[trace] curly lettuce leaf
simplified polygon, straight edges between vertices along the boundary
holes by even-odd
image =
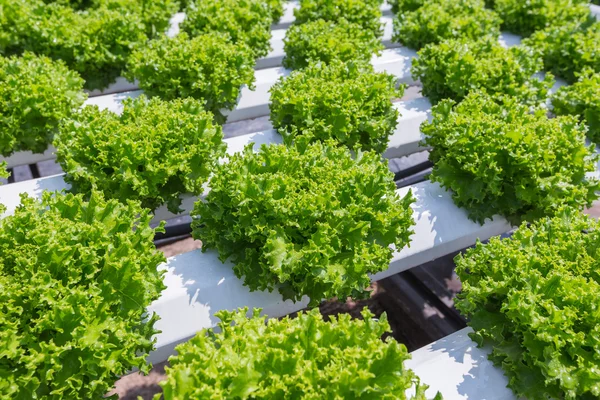
[[[51,142],[61,121],[70,118],[83,103],[86,98],[83,88],[84,81],[76,72],[69,70],[63,62],[55,61],[43,56],[39,56],[26,52],[20,57],[13,56],[5,58],[0,56],[0,120],[0,155],[9,156],[16,151],[31,151],[35,153],[43,153]]]
[[[545,69],[570,83],[575,83],[578,76],[585,70],[590,69],[596,72],[600,72],[600,23],[595,23],[591,25],[575,23],[549,27],[548,29],[536,32],[530,37],[523,41],[523,45],[532,49],[542,55]]]
[[[422,94],[430,99],[434,104],[444,99],[452,99],[460,102],[472,91],[483,90],[492,95],[509,95],[519,97],[525,104],[538,105],[544,103],[554,80],[552,74],[547,74],[542,81],[533,75],[542,70],[543,66],[541,57],[529,48],[518,46],[510,48],[503,47],[496,38],[484,38],[477,40],[448,40],[438,44],[429,44],[418,52],[418,57],[412,61],[411,75],[422,83]]]
[[[572,85],[562,87],[553,95],[552,100],[553,112],[557,115],[572,115],[576,116],[587,125],[588,129],[587,135],[594,143],[600,143],[600,73],[594,73],[590,70],[586,70],[580,77],[579,81]]]
[[[359,147],[381,153],[386,150],[389,138],[396,128],[399,113],[393,106],[392,100],[402,97],[405,86],[396,87],[396,77],[390,74],[373,72],[372,66],[353,62],[345,63],[334,59],[329,65],[315,63],[302,70],[292,72],[288,77],[281,78],[271,89],[270,118],[273,125],[284,137],[287,143],[301,138],[305,141],[322,141],[334,138],[339,144],[352,149]]]
[[[516,34],[526,37],[537,31],[551,27],[559,27],[568,23],[591,21],[591,15],[587,0],[530,0],[526,1],[518,0],[488,0],[488,3],[493,3],[493,8],[502,20],[502,29],[510,32]]]
[[[285,58],[282,63],[286,68],[299,69],[307,67],[310,62],[318,62],[329,63],[333,60],[350,61],[369,63],[373,55],[379,55],[384,48],[380,38],[368,30],[364,30],[361,26],[342,19],[336,22],[321,20],[322,19],[292,26],[288,29],[284,41]]]
[[[401,13],[394,19],[394,31],[392,40],[418,50],[428,44],[435,44],[447,39],[458,39],[475,40],[487,36],[498,39],[500,32],[500,19],[493,11],[486,9],[483,0],[439,0],[437,1],[425,2],[422,6],[414,10]]]
[[[531,225],[524,224],[508,239],[493,238],[485,245],[480,243],[455,259],[462,286],[456,305],[459,310],[470,319],[470,324],[475,331],[471,336],[477,343],[491,345],[493,349],[489,358],[503,370],[508,379],[508,385],[517,396],[533,400],[558,399],[590,399],[600,397],[600,372],[598,368],[600,349],[600,280],[598,273],[600,266],[599,248],[600,236],[597,221],[577,212],[567,210],[554,218],[544,218]]]
[[[224,35],[233,43],[242,43],[253,50],[255,58],[265,57],[270,49],[270,40],[271,34],[270,29],[273,18],[271,8],[265,0],[212,0],[210,1],[194,1],[187,7],[185,19],[180,26],[182,32],[186,32],[191,37],[212,33],[220,33]]]
[[[234,265],[234,272],[250,290],[279,290],[285,298],[299,300],[303,295],[310,296],[310,305],[317,305],[322,299],[354,297],[363,298],[369,294],[365,290],[370,282],[369,275],[387,269],[393,253],[392,245],[399,250],[408,244],[414,222],[410,206],[414,199],[410,193],[401,199],[396,193],[393,175],[379,155],[372,152],[359,152],[355,159],[348,150],[330,141],[326,145],[318,142],[309,145],[293,146],[278,145],[262,146],[257,154],[250,145],[218,167],[209,184],[211,190],[206,198],[197,202],[192,213],[193,237],[203,241],[203,250],[217,249],[221,260],[230,259]]]
[[[161,273],[156,267],[165,260],[163,254],[155,250],[153,239],[156,231],[164,231],[161,225],[157,230],[148,227],[153,216],[133,202],[123,204],[114,200],[106,201],[97,193],[93,193],[88,203],[81,196],[44,192],[41,202],[22,195],[21,204],[13,214],[0,221],[0,355],[0,398],[85,399],[102,398],[120,376],[135,368],[147,373],[149,366],[144,359],[153,347],[154,324],[158,317],[147,313],[146,307],[157,298],[164,287]]]
[[[213,115],[203,110],[202,102],[191,99],[165,101],[155,98],[148,100],[142,96],[135,99],[127,99],[123,104],[123,112],[119,115],[107,110],[100,111],[96,106],[85,107],[82,111],[63,123],[54,142],[58,161],[66,173],[65,178],[75,192],[88,193],[93,189],[103,192],[105,197],[122,201],[133,200],[141,202],[142,206],[154,210],[165,202],[173,213],[180,213],[181,195],[189,193],[196,195],[201,194],[205,183],[218,161],[225,153],[225,146],[221,127],[213,122]]]
[[[326,21],[337,22],[342,19],[359,25],[379,37],[382,33],[381,12],[380,7],[383,0],[300,0],[300,7],[294,10],[295,23],[300,24],[321,19]]]
[[[451,191],[454,202],[459,206],[465,208],[470,218],[483,224],[485,220],[499,213],[514,224],[554,215],[565,207],[583,209],[597,199],[600,188],[600,181],[587,173],[596,171],[598,156],[594,155],[594,148],[585,144],[585,127],[579,123],[575,117],[567,116],[548,118],[545,108],[532,109],[522,104],[518,98],[506,97],[495,99],[485,94],[476,92],[467,96],[464,101],[456,105],[452,100],[444,100],[433,108],[433,121],[422,124],[421,129],[426,138],[424,144],[432,148],[430,159],[434,164],[430,179]]]
[[[161,97],[166,100],[189,97],[204,101],[206,109],[214,114],[217,121],[224,124],[226,118],[222,111],[231,109],[236,105],[243,84],[253,89],[254,75],[254,61],[253,52],[242,43],[232,44],[226,36],[216,33],[207,34],[191,38],[184,32],[172,38],[166,36],[148,42],[147,46],[133,53],[129,59],[125,76],[132,81],[135,79],[139,80],[139,85],[148,95]]]
[[[422,385],[412,371],[404,368],[404,362],[410,358],[405,346],[390,338],[381,341],[382,334],[391,332],[385,313],[376,321],[368,309],[362,311],[363,320],[353,319],[346,313],[325,322],[318,310],[298,314],[297,318],[269,319],[260,316],[260,309],[254,309],[251,318],[246,317],[248,308],[232,311],[220,311],[215,314],[220,320],[218,333],[210,329],[199,332],[193,339],[177,347],[177,355],[169,358],[170,366],[166,368],[167,380],[160,383],[165,400],[185,398],[294,399],[407,399],[406,390],[412,388],[417,390],[413,400],[425,400],[426,385]]]

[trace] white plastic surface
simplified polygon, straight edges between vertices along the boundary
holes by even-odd
[[[592,15],[596,17],[596,19],[600,20],[600,5],[598,5],[590,4],[590,8]]]
[[[506,387],[508,381],[500,368],[496,368],[487,358],[490,348],[477,348],[475,343],[468,337],[468,333],[473,331],[469,328],[465,328],[411,353],[412,359],[406,362],[405,366],[413,370],[420,378],[421,382],[430,386],[427,392],[427,397],[432,398],[438,390],[445,399],[457,400],[461,399],[478,400],[517,400],[511,390]]]
[[[30,151],[24,151],[15,153],[10,156],[5,158],[0,155],[0,162],[5,161],[7,165],[7,168],[10,168],[21,165],[27,165],[56,158],[54,152],[55,148],[51,146],[43,153],[33,153]]]

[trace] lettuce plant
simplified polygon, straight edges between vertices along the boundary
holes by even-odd
[[[279,22],[284,13],[284,6],[285,0],[259,0],[262,1],[266,1],[267,4],[270,9],[271,13],[272,22],[275,23]]]
[[[494,38],[483,38],[477,41],[460,39],[445,41],[436,45],[428,45],[419,51],[417,58],[413,60],[411,71],[414,78],[419,80],[423,86],[422,93],[434,103],[447,98],[460,101],[474,90],[484,90],[491,94],[505,94],[519,97],[526,104],[539,104],[545,101],[547,94],[554,81],[553,76],[549,74],[542,81],[532,75],[544,68],[541,57],[530,48],[517,46],[508,49],[504,47]]]
[[[145,372],[150,369],[144,358],[153,347],[154,324],[158,317],[147,313],[146,307],[158,297],[163,288],[162,273],[157,268],[165,257],[154,248],[153,239],[156,231],[164,231],[162,226],[155,230],[149,227],[152,216],[133,202],[123,204],[114,200],[106,201],[96,192],[87,203],[79,196],[45,192],[41,202],[22,195],[21,204],[12,215],[0,221],[0,365],[0,397],[15,399],[85,399],[102,398],[120,376],[135,368]]]
[[[171,16],[177,11],[179,5],[177,0],[144,1],[136,0],[43,0],[47,4],[55,3],[67,6],[77,10],[86,10],[104,7],[118,11],[125,12],[133,12],[140,16],[145,26],[148,36],[151,37],[164,32],[169,26]]]
[[[590,205],[595,200],[600,189],[600,181],[585,175],[596,171],[596,157],[592,148],[585,145],[585,128],[572,115],[548,119],[545,108],[533,109],[522,104],[518,98],[506,97],[495,99],[482,93],[472,93],[453,109],[454,101],[444,100],[432,109],[433,121],[422,124],[421,131],[426,136],[425,145],[432,147],[430,158],[434,163],[431,179],[451,191],[454,202],[459,206],[465,208],[470,218],[481,223],[497,214],[504,216],[511,222],[529,221],[554,214],[566,206],[580,209]]]
[[[191,3],[186,10],[186,18],[180,26],[182,31],[188,33],[192,37],[214,32],[225,34],[233,43],[243,43],[253,50],[257,58],[266,56],[270,49],[270,28],[272,21],[272,11],[266,1],[262,0],[212,0],[208,1],[196,1]]]
[[[502,29],[520,35],[527,37],[536,31],[551,27],[559,27],[570,22],[582,22],[590,19],[590,11],[588,6],[589,0],[530,0],[526,1],[518,0],[493,0],[493,8],[502,20]]]
[[[146,47],[133,53],[128,62],[128,70],[124,75],[130,80],[138,79],[140,87],[149,95],[157,95],[167,100],[190,97],[203,100],[206,109],[212,112],[218,122],[224,122],[226,118],[222,113],[222,109],[231,110],[236,105],[243,84],[254,89],[254,61],[253,52],[241,43],[233,44],[224,36],[217,34],[202,35],[190,39],[185,32],[171,38],[165,36],[149,42]]]
[[[300,7],[294,10],[295,19],[295,23],[299,24],[320,19],[337,22],[341,19],[345,19],[349,22],[358,24],[366,30],[373,32],[378,38],[382,33],[381,14],[380,7],[383,0],[300,0]]]
[[[83,91],[83,81],[77,73],[68,69],[62,61],[53,61],[48,58],[27,52],[21,57],[0,57],[0,121],[0,154],[8,156],[17,151],[29,150],[36,153],[43,153],[51,142],[61,120],[68,118],[82,105],[86,97]]]
[[[578,82],[573,85],[561,87],[552,98],[553,112],[558,115],[575,115],[588,126],[588,137],[596,143],[600,143],[600,73],[593,73],[587,70],[580,78]]]
[[[591,25],[567,24],[536,32],[530,37],[523,41],[523,45],[529,47],[543,55],[545,69],[564,79],[569,83],[577,82],[577,75],[589,68],[600,73],[600,22]]]
[[[439,0],[424,3],[423,6],[413,11],[409,11],[399,14],[394,21],[394,29],[393,40],[411,48],[419,49],[428,44],[441,42],[446,39],[454,39],[461,38],[473,40],[487,36],[498,38],[500,32],[499,28],[501,21],[495,13],[485,8],[483,0]]]
[[[456,304],[460,311],[470,319],[470,325],[476,331],[470,336],[480,345],[491,345],[493,350],[489,357],[495,364],[501,367],[508,378],[508,385],[518,397],[534,400],[557,399],[590,399],[600,397],[600,372],[598,368],[598,354],[600,350],[600,281],[598,273],[600,262],[598,255],[600,232],[597,221],[579,213],[570,211],[553,218],[545,218],[529,226],[524,224],[508,239],[493,238],[486,246],[480,243],[456,259],[457,271],[463,285]]]
[[[373,72],[372,67],[361,64],[345,63],[337,60],[328,65],[320,63],[313,64],[302,70],[292,72],[288,77],[281,78],[271,89],[270,117],[274,127],[283,135],[285,139],[291,141],[300,135],[314,141],[321,141],[333,138],[342,145],[352,148],[361,147],[365,150],[373,150],[381,153],[386,150],[389,137],[394,131],[397,124],[398,113],[391,100],[402,97],[405,87],[396,88],[396,78],[390,74]]]
[[[600,73],[593,73],[589,70],[580,76],[579,82],[573,85],[561,87],[552,98],[552,104],[554,113],[558,115],[575,115],[588,126],[588,137],[596,143],[600,143]]]
[[[201,331],[191,340],[177,347],[177,354],[169,359],[170,367],[166,368],[167,380],[161,383],[165,400],[189,398],[216,399],[382,399],[386,398],[424,400],[427,386],[422,384],[412,371],[404,368],[404,361],[411,359],[406,347],[389,337],[381,341],[382,335],[391,332],[385,313],[377,321],[367,308],[362,313],[364,320],[352,319],[346,313],[325,322],[318,310],[300,312],[296,318],[269,319],[260,316],[260,309],[254,309],[252,317],[247,318],[247,308],[234,311],[220,311],[215,314],[220,320],[218,333],[210,329]],[[416,393],[408,398],[404,392],[413,387]],[[155,399],[161,399],[160,393]]]
[[[141,202],[142,206],[154,210],[165,202],[172,213],[178,213],[182,194],[191,193],[197,195],[202,193],[204,184],[220,158],[226,153],[221,127],[214,124],[212,114],[203,110],[202,103],[192,99],[165,101],[155,98],[149,101],[144,96],[125,100],[122,114],[118,115],[108,110],[100,110],[94,106],[85,107],[79,114],[63,123],[54,143],[58,161],[66,173],[65,181],[71,184],[74,191],[87,194],[93,189],[102,191],[106,197],[123,201],[134,200]]]
[[[391,6],[393,14],[397,14],[408,11],[414,11],[421,7],[428,1],[424,0],[387,0],[387,3]]]
[[[380,156],[373,152],[359,153],[354,159],[350,152],[330,141],[325,144],[319,142],[308,145],[291,146],[279,145],[262,146],[257,154],[250,145],[217,168],[209,184],[211,190],[205,200],[198,200],[193,211],[193,237],[203,241],[203,250],[217,248],[221,261],[232,260],[235,274],[253,291],[278,289],[285,299],[299,300],[303,295],[310,296],[310,305],[318,305],[322,299],[354,297],[363,298],[369,294],[365,290],[370,281],[369,275],[387,269],[392,256],[392,244],[398,250],[408,244],[413,222],[410,205],[414,201],[410,193],[401,199],[396,193],[392,174]]]
[[[336,22],[321,20],[310,21],[299,25],[293,25],[287,31],[284,41],[284,48],[286,55],[282,62],[285,67],[293,69],[298,69],[307,67],[310,61],[321,61],[328,64],[334,59],[345,61],[355,61],[368,63],[374,54],[379,55],[384,47],[380,39],[373,32],[364,29],[359,25],[342,19]]]
[[[145,26],[143,15],[134,7],[109,8],[110,4],[80,12],[58,4],[46,4],[39,0],[0,0],[0,8],[3,12],[0,21],[0,54],[19,54],[25,51],[29,51],[64,61],[68,67],[78,72],[85,80],[85,87],[89,89],[104,88],[120,76],[128,58],[133,50],[144,45],[147,39],[147,29],[158,30],[162,25]],[[128,0],[133,4],[139,4],[133,0]],[[163,21],[168,24],[168,18]]]

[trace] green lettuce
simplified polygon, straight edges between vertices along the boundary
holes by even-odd
[[[405,86],[396,87],[396,79],[392,74],[374,72],[371,66],[360,63],[344,63],[335,59],[328,66],[321,63],[315,63],[304,69],[292,72],[288,77],[281,78],[271,89],[270,117],[274,127],[283,135],[286,141],[296,140],[299,136],[303,136],[304,140],[321,141],[333,138],[339,143],[353,149],[357,147],[382,153],[386,150],[389,137],[395,130],[399,114],[391,101],[402,97]]]
[[[180,26],[181,30],[187,33],[190,37],[194,37],[214,32],[223,34],[234,43],[243,43],[253,50],[256,58],[265,57],[270,49],[270,40],[271,34],[270,29],[272,21],[272,10],[265,0],[202,0],[193,2],[186,8],[186,18]]]
[[[246,85],[253,90],[254,74],[254,61],[253,52],[241,43],[233,44],[223,35],[215,33],[198,36],[190,39],[185,32],[171,38],[165,36],[149,42],[146,47],[133,53],[128,62],[128,71],[124,74],[129,80],[139,79],[139,85],[147,94],[160,97],[166,100],[190,97],[203,100],[206,108],[214,114],[217,121],[221,123],[226,121],[223,109],[230,110],[234,108],[240,95],[242,85]]]
[[[413,11],[408,11],[397,15],[394,21],[394,31],[392,40],[415,49],[420,49],[427,44],[438,43],[446,39],[456,39],[461,38],[473,40],[487,36],[498,39],[500,32],[500,19],[493,11],[486,9],[483,0],[436,0],[438,1],[427,2],[421,7]]]
[[[600,180],[585,175],[595,171],[598,157],[594,155],[594,149],[585,145],[585,127],[579,123],[576,117],[565,116],[549,119],[545,108],[532,109],[522,104],[520,99],[507,96],[496,100],[482,93],[475,92],[467,96],[464,101],[454,107],[454,101],[444,100],[433,108],[433,121],[422,124],[421,129],[426,138],[424,144],[431,147],[430,159],[434,164],[430,179],[451,191],[454,202],[460,207],[465,207],[470,218],[481,223],[497,214],[504,216],[513,224],[555,214],[566,206],[581,209],[589,205],[598,198]]]
[[[527,37],[536,31],[551,27],[559,27],[570,22],[581,22],[591,20],[590,10],[588,4],[590,0],[530,0],[526,1],[518,0],[488,0],[489,3],[493,3],[493,9],[499,15],[502,20],[502,29],[520,35]]]
[[[393,253],[392,244],[399,250],[408,244],[413,223],[411,205],[414,200],[410,193],[401,199],[395,192],[395,183],[386,163],[377,153],[360,151],[354,159],[349,151],[330,142],[295,146],[263,145],[257,154],[250,145],[217,168],[209,183],[211,190],[205,200],[198,200],[193,211],[193,237],[203,241],[203,251],[214,248],[219,251],[220,260],[232,260],[235,274],[253,291],[278,289],[285,299],[299,300],[303,295],[310,296],[310,305],[317,305],[322,299],[354,297],[363,298],[368,295],[369,275],[387,269]]]
[[[144,358],[153,347],[154,324],[158,317],[147,313],[146,307],[157,298],[164,287],[161,273],[157,268],[164,260],[162,253],[156,251],[153,242],[155,232],[164,230],[161,226],[155,230],[149,227],[152,216],[133,202],[123,204],[114,200],[106,201],[96,192],[87,203],[80,196],[44,192],[41,202],[22,195],[21,204],[12,215],[0,221],[0,384],[0,397],[6,399],[87,399],[102,398],[120,376],[135,368],[145,373],[150,369]]]
[[[387,2],[391,7],[393,13],[396,14],[403,12],[410,11],[415,11],[426,3],[427,3],[427,0],[387,0]]]
[[[54,3],[68,6],[76,10],[86,10],[104,7],[115,10],[125,12],[134,12],[140,16],[146,28],[146,32],[150,38],[166,31],[169,26],[171,17],[179,9],[179,2],[176,0],[112,0],[42,0],[48,4]]]
[[[600,72],[600,22],[591,25],[567,24],[556,27],[551,27],[545,30],[536,32],[530,37],[523,41],[524,45],[543,55],[545,69],[564,79],[569,83],[577,82],[577,76],[585,70],[590,69],[596,72]]]
[[[561,87],[552,98],[553,112],[558,115],[575,115],[588,126],[588,137],[596,143],[600,143],[600,73],[594,73],[588,70],[580,76],[580,80],[573,85]]]
[[[379,399],[403,399],[424,400],[427,386],[420,383],[413,371],[404,368],[404,362],[411,358],[405,346],[390,338],[381,341],[382,335],[391,332],[385,313],[376,321],[368,308],[362,311],[363,320],[353,319],[347,314],[331,317],[329,322],[325,322],[318,310],[298,314],[297,318],[269,319],[260,316],[260,309],[254,309],[251,319],[247,317],[247,308],[234,311],[220,311],[215,314],[220,320],[218,333],[211,329],[201,331],[193,339],[176,347],[177,355],[169,358],[170,366],[166,368],[167,380],[161,383],[165,400],[189,398],[200,399]],[[416,391],[412,397],[404,393],[411,388]],[[160,393],[155,399],[161,399]],[[436,399],[441,400],[439,393]]]
[[[381,13],[380,7],[383,0],[300,0],[300,7],[294,10],[295,23],[299,24],[320,19],[328,21],[337,22],[341,19],[345,19],[349,22],[358,24],[366,30],[373,32],[377,36],[381,36],[382,32]]]
[[[556,217],[542,219],[530,226],[524,224],[508,239],[493,238],[485,245],[480,243],[455,259],[462,287],[456,303],[457,308],[470,319],[469,325],[476,331],[471,336],[478,344],[492,346],[491,360],[503,369],[508,379],[508,385],[518,397],[533,400],[560,399],[592,399],[600,397],[600,372],[598,368],[600,349],[600,267],[600,232],[597,220],[570,210]]]
[[[262,1],[266,1],[267,4],[271,11],[271,15],[273,23],[277,23],[280,20],[284,13],[284,4],[287,0],[259,0]]]
[[[543,69],[542,58],[530,48],[518,46],[509,48],[503,47],[496,38],[484,38],[477,40],[448,40],[438,44],[429,44],[418,52],[418,57],[413,60],[411,70],[412,76],[423,84],[422,94],[430,99],[434,104],[444,99],[448,98],[460,101],[474,90],[483,90],[493,95],[500,95],[504,94],[519,97],[524,103],[537,105],[545,102],[549,90],[555,81],[550,73],[541,81],[533,75]]]
[[[0,121],[0,155],[8,156],[17,151],[31,151],[35,153],[42,153],[46,150],[58,128],[60,121],[69,118],[83,103],[86,98],[83,88],[83,80],[76,72],[69,70],[62,61],[53,61],[49,58],[26,52],[22,56],[0,57]]]
[[[181,202],[180,195],[188,193],[198,195],[202,193],[204,184],[220,158],[225,155],[222,128],[214,123],[212,114],[203,110],[202,103],[192,99],[165,101],[155,98],[148,100],[142,96],[124,101],[122,114],[118,115],[108,110],[100,110],[95,106],[86,107],[71,119],[64,122],[54,142],[58,161],[66,173],[65,181],[71,184],[74,191],[87,194],[93,189],[103,192],[104,196],[122,201],[133,200],[141,202],[142,206],[153,210],[165,203],[171,212],[178,213]]]
[[[380,38],[368,30],[363,29],[360,25],[342,19],[336,22],[321,20],[310,21],[302,24],[291,26],[287,31],[284,41],[284,48],[286,55],[282,62],[286,68],[298,69],[307,67],[311,61],[329,63],[333,60],[350,61],[369,63],[373,55],[379,55],[384,47]]]
[[[85,88],[90,89],[104,88],[120,76],[128,58],[135,49],[143,47],[151,32],[162,32],[168,24],[169,18],[176,5],[166,2],[148,8],[153,12],[146,17],[154,20],[149,24],[137,0],[120,0],[131,6],[116,7],[112,0],[105,0],[101,6],[83,11],[78,11],[59,4],[46,4],[39,0],[0,0],[0,54],[20,54],[26,50],[55,59],[63,60],[68,67],[78,72],[85,80]],[[163,18],[157,20],[156,14]]]

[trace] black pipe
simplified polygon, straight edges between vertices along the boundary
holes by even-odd
[[[190,235],[192,231],[191,225],[188,221],[188,223],[179,224],[165,227],[165,233],[160,232],[156,233],[154,239],[155,241],[173,238],[173,237],[188,236]]]
[[[12,168],[8,168],[7,170],[9,174],[8,181],[8,183],[14,183],[15,181],[14,173],[14,169]]]
[[[33,178],[40,178],[41,175],[40,174],[37,164],[30,164],[29,167],[30,170]]]
[[[398,189],[404,187],[419,183],[428,180],[431,173],[431,168],[429,168],[419,173],[414,175],[407,178],[402,179],[396,182],[396,186]]]
[[[433,167],[433,163],[428,160],[402,170],[395,173],[394,180],[399,181],[408,177],[416,174]]]

